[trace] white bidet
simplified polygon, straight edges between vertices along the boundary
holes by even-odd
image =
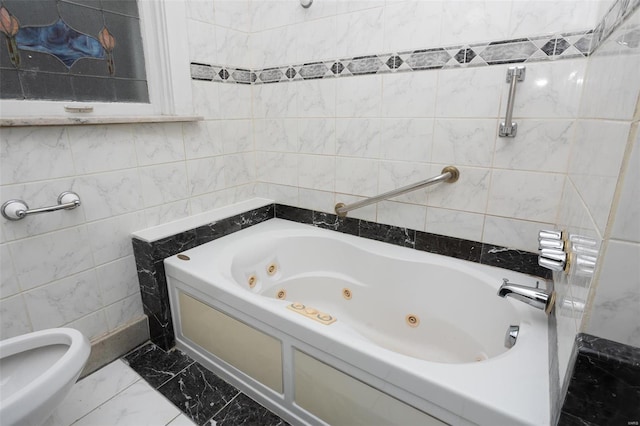
[[[89,356],[91,348],[88,340],[78,330],[67,328],[53,328],[23,335],[0,341],[0,422],[3,426],[18,425],[41,425],[64,398],[78,378]]]

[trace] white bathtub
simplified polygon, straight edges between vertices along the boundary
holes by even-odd
[[[520,284],[536,285],[535,278],[510,271],[413,250],[278,219],[274,219],[181,253],[190,260],[173,256],[165,260],[177,345],[255,398],[295,424],[360,423],[384,422],[397,418],[397,424],[408,425],[420,418],[395,407],[406,404],[448,424],[514,425],[518,424],[547,425],[549,421],[547,318],[543,312],[520,302],[496,296],[503,277]],[[510,325],[520,326],[517,344],[509,350],[504,346],[505,333]],[[382,417],[363,418],[357,407],[367,412],[384,405]],[[327,314],[337,321],[327,325],[309,318],[319,314]],[[355,394],[371,395],[367,401],[347,400]],[[296,301],[306,307],[298,310],[287,307]],[[326,417],[322,407],[324,396],[328,397]],[[329,376],[336,384],[330,389],[322,388],[330,385]]]

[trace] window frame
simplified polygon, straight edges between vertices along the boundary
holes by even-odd
[[[120,122],[137,117],[144,121],[163,121],[167,119],[173,121],[182,117],[186,120],[197,119],[193,114],[186,13],[184,2],[172,0],[138,0],[141,34],[143,41],[147,83],[149,92],[149,103],[25,100],[0,99],[0,116],[2,126],[50,124],[59,120],[62,125],[68,120],[71,124]],[[92,112],[69,112],[65,107],[77,108],[92,107]]]

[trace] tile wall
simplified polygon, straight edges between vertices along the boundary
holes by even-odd
[[[284,203],[330,212],[336,202],[350,202],[437,175],[448,164],[456,165],[462,174],[459,181],[410,194],[350,213],[353,217],[531,251],[537,250],[536,230],[551,226],[555,219],[560,201],[586,60],[569,60],[555,63],[536,63],[527,66],[528,78],[520,88],[515,110],[520,134],[514,139],[497,138],[497,129],[508,86],[504,80],[508,66],[443,70],[328,80],[314,80],[254,87],[255,138],[257,157],[257,177],[264,195]],[[541,81],[548,85],[543,94],[536,83]]]
[[[552,226],[557,215],[573,137],[586,65],[585,59],[568,59],[560,61],[527,63],[527,79],[518,87],[514,115],[519,127],[517,138],[497,138],[497,128],[504,114],[508,87],[505,78],[508,65],[433,70],[340,78],[311,79],[282,83],[253,85],[254,134],[257,159],[256,169],[259,194],[279,202],[331,213],[336,202],[347,203],[383,192],[439,174],[443,167],[450,164],[459,167],[461,175],[459,182],[419,191],[352,212],[352,217],[531,251],[537,251],[536,230]]]
[[[5,338],[44,328],[68,326],[80,329],[88,338],[97,339],[140,318],[143,314],[130,234],[135,231],[252,197],[255,178],[255,165],[251,124],[251,88],[239,85],[212,86],[202,87],[194,81],[195,114],[205,116],[205,121],[193,123],[110,125],[2,128],[0,134],[1,184],[0,189],[2,202],[13,198],[22,199],[32,208],[55,204],[59,193],[70,189],[81,194],[82,207],[73,210],[31,217],[19,222],[0,221],[0,337]],[[220,56],[202,57],[209,52],[217,56],[226,50],[210,44],[215,33],[223,40],[224,34],[236,31],[232,26],[241,24],[235,9],[237,2],[217,2],[215,15],[211,2],[188,2],[189,17],[210,17],[207,32],[196,32],[200,21],[189,18],[190,44],[194,54],[191,59],[225,60]]]
[[[2,282],[1,295],[2,336],[6,337],[44,328],[66,325],[78,328],[91,338],[96,338],[136,319],[142,314],[138,284],[130,237],[131,232],[244,199],[253,195],[253,154],[250,147],[238,146],[234,135],[225,140],[217,134],[212,138],[204,135],[213,127],[235,135],[239,120],[180,124],[161,124],[2,129],[2,199],[24,199],[32,208],[54,204],[59,193],[70,189],[81,195],[82,206],[74,210],[30,217],[20,222],[9,222],[3,219],[1,235]]]
[[[370,54],[407,49],[421,49],[440,46],[525,37],[541,34],[549,34],[594,28],[600,16],[600,7],[612,1],[557,1],[551,8],[547,1],[451,1],[317,0],[308,10],[300,7],[298,0],[281,0],[277,1],[249,1],[249,12],[251,16],[251,62],[243,65],[252,69]]]
[[[582,100],[576,125],[576,133],[558,219],[558,228],[593,238],[599,242],[600,253],[595,276],[581,276],[572,269],[570,275],[554,275],[558,297],[556,314],[558,323],[558,352],[561,386],[563,381],[576,334],[580,331],[634,346],[640,346],[640,270],[637,263],[640,258],[640,215],[638,202],[640,183],[637,127],[639,119],[638,99],[640,87],[637,71],[640,67],[640,12],[635,12],[589,60]]]

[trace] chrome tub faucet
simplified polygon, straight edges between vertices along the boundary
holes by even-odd
[[[503,298],[508,296],[528,304],[534,307],[545,311],[546,315],[550,313],[555,302],[555,291],[549,291],[538,288],[511,283],[505,278],[503,278],[503,282],[498,291],[498,295]]]

